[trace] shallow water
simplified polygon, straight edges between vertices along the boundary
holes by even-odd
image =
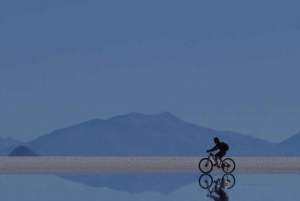
[[[85,175],[73,175],[67,179],[60,176],[50,175],[0,175],[0,194],[2,199],[9,201],[24,200],[55,200],[59,201],[76,200],[132,200],[148,200],[177,201],[188,200],[215,200],[207,195],[210,195],[207,189],[203,189],[199,184],[199,178],[202,174],[129,174],[125,175],[121,174],[115,174],[111,175],[87,175],[90,177],[84,177]],[[300,176],[295,174],[233,174],[235,181],[234,186],[231,177],[230,181],[229,188],[222,188],[230,200],[241,200],[246,201],[259,200],[264,201],[268,200],[277,201],[290,201],[299,200],[300,194],[299,188],[300,186]],[[211,176],[213,180],[217,180],[218,178],[222,178],[223,174],[215,174]],[[218,196],[215,192],[211,192],[211,196]],[[212,190],[215,184],[213,183],[209,190]],[[207,174],[205,178],[211,178]],[[97,186],[98,183],[98,188],[91,185]]]

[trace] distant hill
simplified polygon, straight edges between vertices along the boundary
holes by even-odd
[[[21,146],[18,147],[13,150],[8,156],[37,156],[39,155],[34,152],[34,151],[27,147],[21,145]]]
[[[130,113],[126,115],[114,117],[106,120],[97,119],[54,131],[48,134],[39,137],[23,145],[44,156],[180,156],[207,156],[205,150],[214,147],[213,138],[217,136],[222,140],[226,142],[231,146],[227,156],[290,156],[292,152],[282,147],[267,141],[241,134],[228,131],[218,131],[186,122],[167,112],[154,115],[148,115],[137,113]]]
[[[298,133],[294,135],[280,143],[278,145],[284,148],[289,149],[293,151],[293,156],[295,156],[300,157],[300,133]]]
[[[14,146],[18,146],[24,143],[24,142],[15,139],[10,137],[4,138],[0,137],[0,149],[4,149],[8,147]]]

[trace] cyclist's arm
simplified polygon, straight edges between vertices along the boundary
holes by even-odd
[[[217,145],[211,149],[210,149],[206,151],[212,152],[210,151],[214,151],[218,149],[218,146]]]

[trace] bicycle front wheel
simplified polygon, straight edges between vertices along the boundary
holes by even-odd
[[[204,174],[202,174],[199,178],[199,184],[201,188],[206,189],[210,188],[213,182],[213,179],[211,175],[206,173]]]
[[[213,170],[213,165],[211,160],[208,159],[210,158],[204,158],[200,160],[199,165],[199,170],[203,173],[207,173],[211,172],[212,168]]]
[[[226,173],[232,173],[235,169],[235,163],[231,158],[227,158],[223,160],[222,170]]]

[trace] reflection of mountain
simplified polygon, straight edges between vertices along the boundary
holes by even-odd
[[[16,201],[20,201],[20,198],[25,201],[40,200],[53,200],[57,201],[78,200],[92,201],[93,200],[104,200],[141,201],[151,201],[155,200],[162,201],[204,200],[213,201],[211,198],[204,198],[207,193],[207,189],[202,189],[197,182],[199,175],[195,174],[194,177],[194,181],[190,184],[185,185],[169,194],[164,195],[158,192],[145,192],[136,194],[132,194],[122,191],[105,188],[94,188],[75,182],[70,181],[49,175],[0,175],[0,187],[1,197],[6,198],[2,200]],[[257,201],[264,201],[268,200],[277,201],[294,201],[299,200],[300,193],[299,188],[299,175],[285,174],[246,174],[244,175],[235,175],[238,182],[232,189],[228,190],[228,193],[230,200]],[[171,180],[166,179],[164,182],[166,186],[171,184],[174,180],[170,179]],[[140,185],[146,185],[146,180],[145,179]],[[220,175],[213,175],[213,178],[219,178]]]
[[[86,184],[92,187],[106,187],[117,190],[124,191],[131,193],[139,193],[143,192],[152,191],[159,192],[163,194],[168,194],[180,188],[185,185],[195,182],[197,179],[195,174],[109,174],[107,175],[60,175],[60,177],[70,180]]]
[[[164,112],[156,115],[147,115],[136,113],[132,113],[123,116],[119,116],[106,120],[93,120],[80,124],[54,131],[46,135],[41,136],[25,144],[25,145],[40,154],[46,156],[202,156],[206,155],[205,150],[214,146],[212,138],[218,136],[221,140],[229,143],[230,147],[229,156],[290,156],[292,153],[277,145],[269,142],[252,137],[227,131],[224,132],[206,128],[185,122],[168,112]],[[2,155],[6,155],[13,150],[1,150]]]
[[[197,180],[198,175],[193,175],[194,180],[190,183],[192,184],[184,185],[167,195],[159,193],[159,191],[149,191],[141,193],[130,193],[123,190],[116,190],[104,187],[95,188],[50,175],[0,175],[0,181],[1,196],[7,199],[3,200],[15,201],[19,201],[21,197],[23,201],[42,200],[53,200],[57,201],[78,200],[92,201],[101,199],[102,200],[138,201],[142,200],[147,201],[157,200],[174,201],[182,201],[184,198],[192,196],[196,194],[198,197],[199,187]],[[172,185],[172,182],[177,182],[177,180],[172,179],[172,175],[168,177],[161,176],[167,179],[163,181],[165,186]],[[148,180],[152,180],[149,174],[149,179],[147,180],[136,178],[141,181],[138,185],[142,186],[147,185]],[[133,181],[129,181],[128,185],[132,185]],[[155,183],[159,186],[158,182],[163,182],[159,180]],[[175,178],[176,174],[172,174]],[[119,181],[116,178],[115,182]]]

